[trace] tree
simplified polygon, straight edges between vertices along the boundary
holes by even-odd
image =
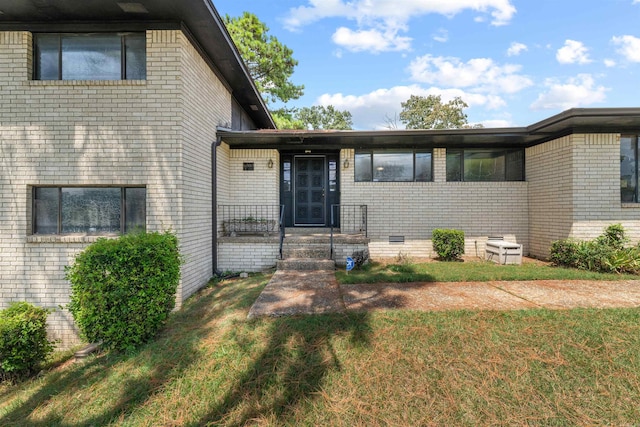
[[[296,85],[291,82],[290,78],[299,62],[292,57],[293,53],[291,49],[279,42],[277,38],[268,34],[269,28],[254,15],[245,11],[241,17],[231,18],[228,14],[223,18],[228,30],[258,89],[267,102],[275,102],[279,100],[285,103],[290,100],[300,98],[303,94],[304,85]]]
[[[294,108],[282,108],[272,112],[273,117],[276,124],[279,129],[310,129],[317,130],[321,129],[328,130],[352,130],[352,116],[350,112],[346,110],[342,111],[338,110],[330,104],[329,106],[320,106],[304,107],[300,109]]]
[[[346,110],[342,111],[338,110],[332,105],[320,106],[305,107],[300,109],[297,114],[297,118],[305,125],[305,128],[310,128],[316,130],[320,129],[331,130],[352,130],[352,116],[350,112]]]
[[[402,109],[400,116],[400,120],[405,124],[407,129],[444,129],[461,128],[467,125],[467,117],[463,110],[469,106],[458,96],[444,105],[439,95],[430,95],[426,97],[411,95],[407,101],[401,103]]]
[[[276,110],[272,111],[272,116],[276,125],[276,129],[307,129],[304,123],[296,117],[297,112],[298,110],[294,108],[293,109],[287,108],[281,108]]]

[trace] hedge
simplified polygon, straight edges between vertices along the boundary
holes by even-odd
[[[175,296],[180,277],[181,257],[179,253],[177,236],[169,232],[163,233],[126,234],[117,239],[101,239],[90,245],[76,257],[75,262],[66,268],[66,276],[72,285],[71,301],[68,307],[74,318],[84,338],[90,342],[102,342],[105,347],[121,351],[129,351],[152,339],[164,324],[175,304]]]
[[[54,349],[53,342],[47,340],[46,322],[49,310],[35,306],[26,302],[14,302],[6,309],[0,311],[0,379],[17,379],[35,373],[40,365]]]

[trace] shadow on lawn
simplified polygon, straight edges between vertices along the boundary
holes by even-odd
[[[354,270],[349,273],[343,271],[339,271],[336,276],[341,284],[383,283],[398,283],[421,282],[435,282],[436,278],[431,274],[425,271],[416,264],[406,263],[402,263],[385,265],[376,263],[372,263],[359,270]]]
[[[278,424],[293,422],[298,406],[307,400],[315,398],[322,389],[324,379],[332,371],[341,370],[341,363],[334,347],[335,338],[345,340],[349,346],[365,346],[369,344],[370,327],[367,313],[338,313],[332,314],[310,315],[278,318],[273,320],[269,328],[270,338],[266,346],[247,368],[235,384],[226,394],[220,404],[210,410],[207,415],[189,426],[212,425],[244,426],[249,423],[269,420]]]
[[[237,328],[230,339],[235,341],[246,352],[252,352],[247,366],[236,377],[235,381],[206,415],[188,425],[192,426],[209,425],[243,426],[252,423],[266,422],[281,425],[290,422],[295,425],[296,417],[308,403],[319,396],[328,376],[342,369],[340,355],[345,347],[354,349],[368,347],[371,331],[370,320],[368,312],[332,312],[323,314],[289,316],[267,319],[256,319],[246,328]],[[334,286],[338,292],[337,283],[327,283],[316,288],[316,292],[308,292],[298,307],[287,305],[287,311],[304,313],[311,307],[322,307],[327,305],[327,291]],[[264,344],[253,351],[246,335],[246,330],[262,329],[261,337]]]
[[[92,426],[105,425],[125,418],[126,414],[141,406],[166,383],[181,376],[184,371],[202,356],[198,349],[201,340],[209,331],[208,322],[222,314],[227,309],[246,309],[257,297],[263,286],[255,286],[249,289],[242,287],[213,287],[207,297],[196,299],[190,308],[173,313],[165,331],[153,342],[141,348],[137,353],[130,355],[119,355],[109,354],[98,356],[75,366],[47,374],[34,393],[5,413],[0,419],[0,426]],[[97,414],[76,422],[68,422],[69,408],[76,408],[81,412],[86,400],[100,403],[96,396],[105,380],[112,383],[114,388],[121,390],[119,394],[112,394],[102,397],[109,402],[102,411],[88,408],[87,412]],[[19,395],[29,383],[24,383],[13,388],[4,398],[20,401]],[[64,408],[47,410],[48,404],[58,404],[61,395],[65,401]],[[214,304],[217,300],[233,301],[232,305]],[[77,399],[77,405],[68,402]]]

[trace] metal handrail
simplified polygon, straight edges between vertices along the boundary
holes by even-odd
[[[280,205],[280,218],[279,223],[280,233],[279,252],[280,260],[283,260],[283,246],[285,235],[284,215],[285,209],[284,210],[284,205]]]
[[[233,236],[239,234],[263,234],[268,235],[278,233],[282,222],[282,215],[283,209],[281,205],[218,205],[217,213],[219,224],[222,225],[222,234]]]
[[[349,205],[333,204],[331,205],[330,222],[330,256],[332,260],[334,257],[334,228],[340,227],[340,233],[364,233],[365,237],[368,237],[368,232],[367,228],[368,224],[368,218],[367,205]]]

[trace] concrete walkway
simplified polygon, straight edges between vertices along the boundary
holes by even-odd
[[[427,310],[433,311],[466,309],[475,310],[508,310],[537,308],[564,309],[583,307],[590,308],[640,307],[640,281],[561,281],[555,280],[480,282],[455,282],[383,284],[338,285],[333,271],[277,271],[249,311],[249,318],[263,316],[278,316],[298,314],[313,314],[351,310],[398,309]]]

